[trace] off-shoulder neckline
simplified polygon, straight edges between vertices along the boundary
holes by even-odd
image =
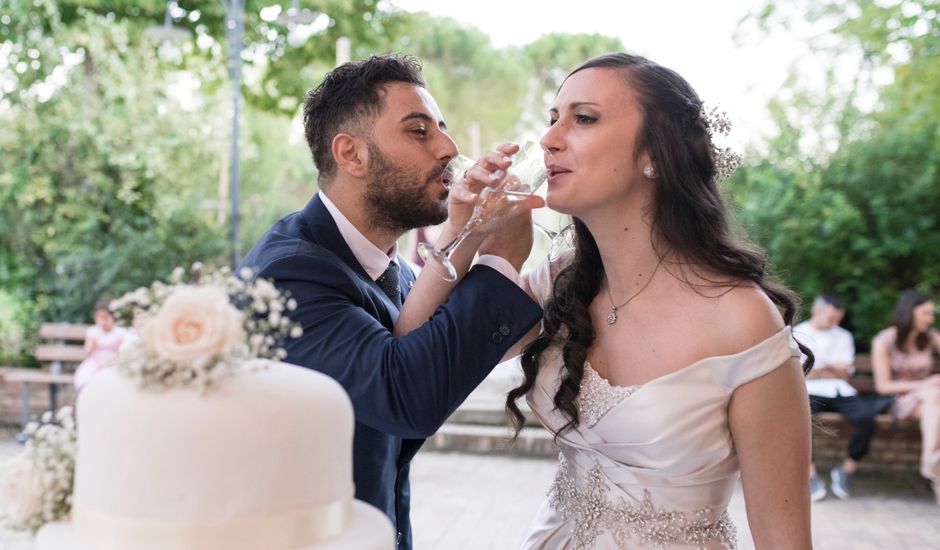
[[[792,332],[792,327],[788,325],[776,333],[748,348],[737,353],[705,357],[690,364],[668,373],[653,378],[641,383],[629,386],[624,386],[612,384],[609,380],[599,374],[591,365],[589,361],[585,360],[585,368],[592,371],[611,388],[626,388],[634,390],[671,378],[694,369],[704,364],[729,360],[736,360],[743,356],[748,355],[765,346],[780,339],[784,335],[789,336]]]

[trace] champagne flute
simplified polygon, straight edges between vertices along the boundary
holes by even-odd
[[[562,255],[566,251],[574,248],[575,230],[573,223],[569,223],[557,231],[551,229],[542,224],[533,221],[534,227],[544,234],[550,241],[548,253],[548,260],[551,262],[558,260]]]
[[[485,187],[466,224],[454,239],[439,249],[428,243],[419,243],[418,252],[425,261],[433,258],[445,268],[446,273],[441,276],[448,281],[457,281],[456,269],[451,261],[451,257],[454,251],[467,237],[482,226],[507,215],[513,210],[513,206],[531,195],[546,181],[547,172],[543,160],[541,148],[536,144],[527,142],[513,157],[513,161],[499,187],[495,188]],[[462,173],[472,165],[472,161],[459,155],[453,160],[450,168],[454,174]]]

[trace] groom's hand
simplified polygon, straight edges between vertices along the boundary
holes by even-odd
[[[511,164],[511,156],[518,151],[519,146],[511,143],[505,143],[486,153],[471,167],[463,174],[456,175],[457,178],[451,188],[448,203],[448,223],[452,228],[455,235],[465,225],[472,215],[473,209],[480,198],[479,194],[487,187],[498,187],[501,183],[507,170]]]
[[[517,271],[521,271],[522,265],[529,256],[533,243],[533,227],[531,209],[545,204],[540,197],[529,197],[518,206],[519,213],[511,216],[501,224],[498,229],[486,236],[479,249],[479,255],[492,254],[506,259]]]

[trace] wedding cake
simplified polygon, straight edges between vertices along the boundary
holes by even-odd
[[[353,419],[351,404],[339,384],[322,374],[282,363],[266,362],[265,369],[234,376],[205,395],[184,389],[165,392],[143,391],[113,368],[100,372],[78,397],[77,410],[79,433],[71,524],[55,523],[45,525],[37,535],[37,550],[181,549],[230,550],[348,549],[385,550],[395,547],[390,521],[376,509],[353,498],[351,463]]]
[[[150,370],[134,376],[134,360],[125,358],[125,366],[99,371],[77,397],[78,435],[70,522],[46,523],[36,535],[37,550],[296,550],[389,550],[395,547],[392,525],[382,512],[354,498],[352,467],[353,409],[340,385],[324,374],[264,358],[232,361],[229,353],[230,372],[204,388],[185,383],[155,388],[141,382],[167,379],[166,373],[154,379]],[[144,332],[140,364],[151,370],[159,355],[174,346]],[[173,330],[192,322],[177,314],[166,322]],[[210,371],[203,362],[198,354],[192,356],[195,372]],[[200,333],[224,334],[227,328],[199,327]],[[165,364],[179,366],[184,355],[179,352]],[[188,341],[191,333],[179,332],[175,340]]]

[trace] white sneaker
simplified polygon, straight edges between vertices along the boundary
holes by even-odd
[[[810,479],[810,494],[812,503],[824,499],[827,495],[827,490],[824,482],[819,477],[814,475]]]
[[[844,500],[849,499],[851,495],[849,487],[851,483],[852,475],[848,473],[840,466],[833,468],[830,472],[831,485],[830,487],[832,491],[839,499]]]

